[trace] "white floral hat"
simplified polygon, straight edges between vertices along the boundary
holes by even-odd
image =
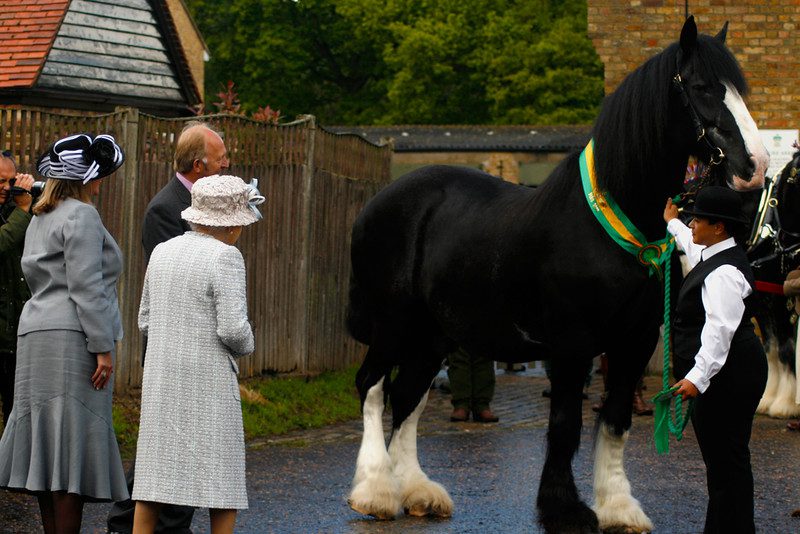
[[[257,206],[264,202],[264,198],[257,189],[257,180],[253,179],[250,184],[245,183],[240,177],[229,175],[213,175],[196,180],[191,191],[192,205],[181,212],[181,217],[188,222],[205,226],[244,226],[254,223],[262,218]]]

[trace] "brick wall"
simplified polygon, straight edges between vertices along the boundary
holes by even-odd
[[[729,21],[727,43],[741,64],[751,89],[748,106],[759,127],[777,129],[800,127],[800,0],[689,0],[689,13],[694,15],[700,32],[714,35],[720,30],[725,21]],[[624,77],[644,61],[678,39],[685,16],[685,0],[588,0],[588,23],[589,35],[605,67],[605,93],[612,92]]]

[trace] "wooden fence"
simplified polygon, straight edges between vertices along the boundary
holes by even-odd
[[[247,265],[249,313],[256,335],[256,353],[240,361],[241,377],[257,375],[265,371],[311,373],[345,367],[361,359],[361,349],[346,333],[344,322],[348,290],[350,229],[359,210],[390,178],[391,146],[374,146],[357,136],[332,134],[317,126],[313,117],[306,116],[290,124],[274,126],[236,116],[219,115],[202,117],[223,134],[231,161],[229,172],[247,179],[258,177],[260,189],[268,201],[260,207],[265,219],[246,228],[239,243]],[[111,114],[95,116],[58,114],[40,110],[0,109],[0,149],[11,150],[17,157],[20,168],[33,172],[37,157],[57,138],[75,132],[112,133],[126,153],[126,162],[115,175],[104,181],[97,205],[104,222],[123,250],[126,265],[118,288],[126,337],[118,348],[115,386],[124,388],[141,384],[141,339],[135,322],[145,267],[141,242],[141,222],[148,202],[172,176],[172,157],[176,138],[188,119],[164,119],[143,114],[127,107]]]

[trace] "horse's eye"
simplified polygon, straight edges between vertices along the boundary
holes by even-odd
[[[696,84],[692,84],[692,89],[697,92],[701,92],[706,93],[710,92],[710,87],[708,84],[702,83],[694,83]]]

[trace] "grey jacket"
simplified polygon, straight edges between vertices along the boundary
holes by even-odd
[[[122,254],[115,241],[102,224],[99,214],[93,206],[74,199],[64,199],[52,212],[33,217],[26,234],[22,268],[32,294],[23,309],[19,322],[18,335],[44,330],[72,330],[85,332],[87,340],[87,351],[94,353],[107,352],[113,350],[115,341],[121,339],[123,334],[116,287],[117,281],[122,269]]]

